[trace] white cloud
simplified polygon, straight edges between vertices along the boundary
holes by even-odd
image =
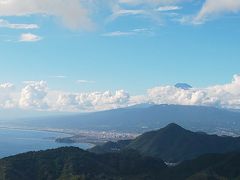
[[[112,21],[115,20],[120,17],[125,16],[140,16],[144,18],[147,18],[156,23],[160,25],[162,25],[164,16],[166,16],[166,11],[172,11],[181,9],[181,7],[176,5],[179,3],[187,2],[192,0],[119,0],[111,5],[112,10],[112,14],[108,19],[108,21]]]
[[[14,88],[14,84],[10,83],[2,83],[4,84],[0,84],[0,89],[10,89]]]
[[[119,31],[116,31],[112,32],[105,33],[101,36],[113,37],[118,36],[125,36],[134,35],[134,33],[130,31],[130,32]]]
[[[77,83],[82,84],[91,83],[95,83],[95,81],[87,80],[77,80]]]
[[[211,86],[206,88],[195,88],[187,90],[180,89],[173,86],[162,86],[153,88],[148,90],[148,101],[153,102],[159,104],[171,104],[194,105],[204,105],[221,107],[228,108],[233,108],[240,109],[240,77],[239,75],[235,75],[232,82],[228,84],[222,85]]]
[[[206,21],[214,16],[220,15],[224,13],[236,13],[240,12],[240,1],[238,0],[217,0],[219,1],[213,0],[206,0],[197,16],[193,18],[193,23],[198,24],[204,23]]]
[[[154,34],[152,30],[151,29],[143,28],[137,28],[139,29],[135,29],[128,31],[115,31],[102,34],[102,36],[111,37],[121,36],[125,36],[140,35],[138,34],[143,35],[152,35]]]
[[[78,29],[87,30],[91,30],[95,27],[91,17],[95,17],[96,14],[104,8],[110,8],[111,12],[106,21],[112,21],[123,16],[140,16],[144,18],[147,18],[161,25],[164,18],[170,18],[166,12],[178,10],[184,7],[185,3],[193,4],[194,0],[108,0],[110,1],[102,0],[52,0],[0,0],[0,17],[22,16],[39,15],[52,17],[56,17],[68,28],[74,30]],[[192,15],[182,14],[183,18],[179,20],[182,23],[186,23],[201,24],[210,18],[223,13],[236,13],[240,11],[240,0],[218,0],[216,4],[216,0],[206,0],[197,16]],[[16,29],[34,29],[39,28],[37,24],[14,24],[0,18],[0,27]],[[103,9],[109,13],[108,9]],[[94,16],[91,15],[95,12]]]
[[[12,96],[9,89],[14,86],[9,83],[4,84],[0,86],[0,108],[7,108],[7,102],[9,105],[11,101],[11,108],[17,108],[37,110],[52,111],[87,112],[103,110],[117,108],[121,107],[125,107],[130,99],[130,95],[123,90],[119,90],[114,93],[108,91],[102,92],[80,93],[73,93],[57,91],[52,90],[48,89],[47,83],[44,81],[24,81],[24,87],[19,91],[15,92],[14,96]],[[1,87],[3,87],[7,90],[1,91]]]
[[[114,4],[112,7],[112,14],[108,19],[108,21],[112,21],[122,16],[128,16],[132,15],[130,16],[135,15],[133,16],[140,15],[146,15],[148,12],[144,9],[125,9],[118,5],[119,4]]]
[[[6,20],[2,19],[0,19],[0,27],[4,28],[17,29],[37,29],[40,27],[36,24],[17,24],[11,23]]]
[[[16,98],[14,93],[15,87],[12,83],[2,83],[4,84],[0,84],[0,108],[2,108],[6,109],[11,108],[16,106],[16,100],[19,98]]]
[[[39,41],[43,38],[39,36],[31,33],[24,33],[23,35],[22,33],[19,39],[20,42],[34,42]]]
[[[46,109],[48,106],[45,100],[45,99],[47,95],[47,83],[43,81],[38,81],[40,82],[30,82],[22,89],[20,94],[19,105],[21,108],[28,109]]]
[[[161,6],[156,9],[156,10],[160,12],[170,11],[179,10],[183,7],[177,6]]]
[[[193,5],[194,0],[119,0],[112,6],[113,12],[111,19],[113,20],[119,17],[129,15],[142,15],[147,17],[156,19],[160,21],[165,12],[178,10],[182,8],[183,3],[188,3]],[[235,14],[240,12],[240,0],[218,0],[216,3],[216,0],[204,0],[203,5],[199,12],[195,15],[191,14],[181,14],[182,18],[176,20],[183,24],[202,24],[207,21],[226,13],[235,13]],[[161,12],[158,14],[154,14],[154,11]]]
[[[68,76],[60,75],[56,75],[52,76],[49,76],[49,78],[63,79],[66,79],[67,77]]]
[[[133,5],[140,5],[144,4],[151,5],[158,5],[173,4],[181,2],[185,2],[187,0],[119,0],[119,3]]]
[[[192,105],[198,105],[219,107],[226,108],[240,109],[240,75],[234,75],[232,82],[226,84],[211,86],[203,88],[193,88],[186,90],[172,86],[160,86],[149,89],[145,94],[132,96],[127,92],[123,90],[118,90],[114,92],[107,91],[103,92],[74,93],[70,92],[65,92],[49,89],[45,81],[27,81],[22,89],[17,89],[13,84],[9,83],[0,84],[0,108],[18,108],[49,111],[58,111],[81,112],[88,112],[112,109],[131,106],[132,105],[144,103],[167,104]]]
[[[137,9],[119,9],[115,11],[114,12],[113,16],[118,17],[118,16],[133,15],[137,15],[146,14],[146,11],[145,10]]]
[[[71,29],[82,29],[87,30],[91,29],[93,25],[89,17],[89,13],[86,8],[84,8],[79,0],[24,0],[0,0],[0,16],[24,16],[38,14],[50,16],[54,16],[60,18],[63,24],[67,27]]]
[[[173,104],[192,105],[212,105],[213,103],[216,104],[215,99],[209,97],[207,92],[203,90],[197,89],[185,90],[177,88],[173,86],[165,86],[161,87],[156,87],[148,90],[148,97],[150,102],[153,102],[157,104]]]
[[[28,80],[26,81],[21,82],[24,84],[32,84],[36,82],[37,81]]]
[[[61,110],[76,111],[96,111],[124,107],[127,105],[130,98],[129,94],[123,90],[118,90],[113,94],[109,91],[103,92],[83,93],[76,94],[69,93],[71,94],[60,94],[57,101],[56,108],[57,109]]]

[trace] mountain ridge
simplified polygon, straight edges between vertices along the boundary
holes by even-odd
[[[136,108],[124,108],[105,111],[91,113],[68,115],[68,116],[45,118],[22,120],[18,125],[15,121],[16,126],[23,124],[27,127],[29,126],[34,127],[45,128],[47,123],[47,128],[56,128],[79,129],[99,131],[114,131],[132,133],[142,133],[160,128],[161,128],[172,122],[176,123],[188,129],[195,131],[203,131],[209,133],[229,135],[227,134],[231,133],[236,135],[240,135],[238,130],[240,127],[240,112],[235,112],[224,109],[204,106],[196,106],[174,105],[161,104],[163,105],[151,105],[146,107]]]
[[[35,152],[30,152],[8,157],[6,158],[0,159],[0,180],[46,180],[44,179],[52,180],[135,180],[154,180],[158,179],[171,180],[194,180],[198,179],[207,180],[211,179],[215,180],[226,179],[236,180],[240,178],[240,153],[234,152],[223,154],[207,154],[197,157],[196,159],[185,161],[173,167],[166,166],[163,161],[157,158],[145,157],[141,156],[138,152],[132,151],[125,151],[117,153],[96,154],[85,151],[78,148],[70,147],[61,148]]]
[[[195,158],[203,154],[210,153],[223,153],[240,150],[240,137],[236,137],[211,135],[202,133],[189,131],[174,123],[171,123],[165,127],[158,130],[154,131],[147,132],[139,136],[135,139],[127,141],[121,141],[108,143],[94,147],[89,151],[97,153],[115,152],[127,149],[131,149],[135,150],[139,152],[143,155],[150,156],[162,159],[167,162],[173,163],[177,163],[186,160]]]

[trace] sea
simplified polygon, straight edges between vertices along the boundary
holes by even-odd
[[[70,144],[60,143],[55,142],[56,137],[57,138],[71,136],[66,134],[62,133],[43,131],[31,130],[8,129],[0,129],[0,158],[6,157],[30,151],[36,151],[50,149],[61,147],[71,146],[78,147],[85,150],[94,146],[93,144],[83,143]]]

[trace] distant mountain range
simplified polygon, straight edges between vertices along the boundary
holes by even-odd
[[[204,154],[211,153],[225,153],[235,151],[240,151],[240,137],[235,138],[233,137],[223,137],[215,135],[210,135],[203,133],[196,132],[192,132],[183,128],[176,124],[172,123],[163,128],[159,130],[145,133],[133,140],[122,141],[114,142],[109,142],[105,144],[93,147],[90,151],[96,153],[120,152],[123,150],[135,150],[139,152],[143,155],[163,159],[165,162],[176,163],[186,160],[192,159]]]
[[[240,112],[217,108],[212,107],[198,106],[167,105],[160,105],[144,104],[131,107],[106,111],[91,113],[69,115],[43,118],[23,119],[15,123],[15,125],[48,128],[56,128],[79,129],[101,131],[113,131],[126,132],[141,133],[161,128],[170,123],[176,123],[188,129],[195,131],[203,131],[209,133],[224,135],[240,135],[239,131],[240,127]]]

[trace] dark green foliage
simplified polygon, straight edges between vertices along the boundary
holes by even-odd
[[[235,180],[240,179],[240,153],[218,154],[208,154],[197,158],[197,159],[185,161],[174,167],[167,167],[161,160],[142,156],[135,151],[123,151],[119,153],[95,154],[75,148],[69,147],[37,152],[31,152],[10,157],[0,160],[0,179],[3,180],[79,180]]]
[[[140,156],[136,151],[125,151],[121,153],[98,155],[72,147],[70,148],[62,148],[51,150],[36,152],[31,152],[10,157],[2,159],[0,162],[0,174],[1,179],[12,180],[33,180],[37,179],[41,180],[70,179],[90,180],[99,179],[130,179],[144,179],[147,177],[154,179],[155,173],[167,168],[163,161],[156,159]]]
[[[183,180],[187,179],[192,180],[199,180],[197,179],[206,180],[204,179],[215,180],[213,179],[219,180],[230,179],[228,180],[240,179],[240,153],[229,153],[227,154],[209,154],[198,157],[197,159],[186,161],[177,166],[173,168],[168,169],[165,173],[166,177],[165,176],[166,180],[169,179],[174,179]]]
[[[108,142],[102,145],[99,145],[94,147],[88,150],[91,152],[97,153],[100,154],[114,152],[118,152],[125,148],[132,140],[121,140],[117,142]]]

